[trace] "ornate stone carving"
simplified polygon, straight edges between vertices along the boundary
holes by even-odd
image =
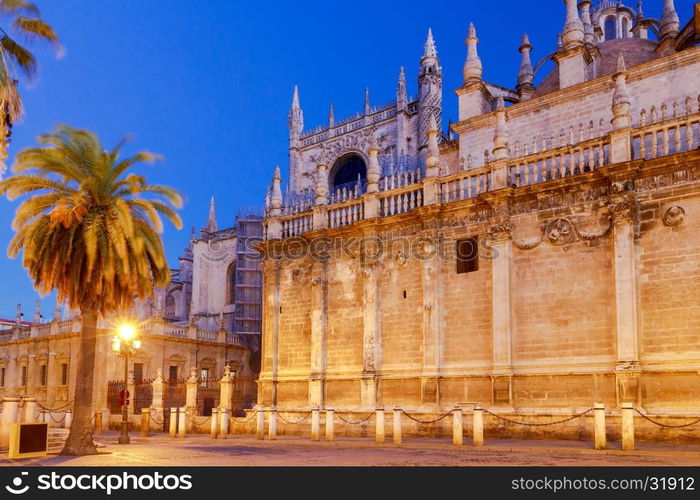
[[[682,207],[678,206],[671,206],[664,211],[662,218],[664,225],[671,227],[676,227],[682,224],[684,220],[685,216],[685,211]]]
[[[571,242],[575,237],[575,230],[573,224],[568,219],[560,218],[550,221],[547,225],[544,232],[549,242],[554,245],[564,245]]]
[[[323,163],[331,166],[334,160],[344,154],[352,151],[357,152],[365,152],[372,144],[376,140],[375,147],[383,148],[383,144],[387,139],[386,133],[375,139],[376,127],[372,127],[366,127],[350,133],[341,136],[335,139],[322,143],[320,147],[320,152],[310,157],[311,161],[316,164]]]
[[[514,240],[513,243],[519,250],[530,250],[539,246],[545,239],[551,244],[557,246],[561,246],[572,243],[578,240],[589,241],[607,236],[612,228],[612,224],[608,224],[608,226],[601,230],[592,232],[584,231],[577,227],[573,221],[567,218],[558,218],[541,225],[541,233],[537,236],[523,240]]]

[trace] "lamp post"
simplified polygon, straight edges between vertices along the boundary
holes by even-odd
[[[136,328],[132,325],[128,324],[124,324],[118,327],[117,332],[112,341],[112,350],[119,356],[124,358],[124,385],[122,401],[122,413],[121,432],[117,442],[120,444],[130,444],[128,432],[128,407],[129,403],[128,382],[128,370],[129,356],[133,355],[141,349],[141,340],[136,337]]]

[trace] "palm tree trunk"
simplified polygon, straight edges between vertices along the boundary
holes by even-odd
[[[64,447],[60,454],[75,456],[97,454],[97,450],[93,441],[92,410],[93,383],[94,375],[97,332],[97,315],[95,311],[81,311],[81,321],[80,344],[78,356],[78,364],[73,409],[73,419],[68,437]]]

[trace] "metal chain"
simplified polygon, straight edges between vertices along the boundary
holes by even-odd
[[[150,411],[149,413],[149,417],[152,422],[157,426],[162,426],[164,422],[162,420],[159,422],[154,418],[152,413]]]
[[[66,414],[64,414],[62,418],[58,420],[56,420],[53,416],[51,412],[48,412],[50,418],[56,423],[62,423],[65,419],[66,418]]]
[[[196,418],[193,414],[193,416],[188,416],[189,422],[194,425],[199,426],[206,424],[211,418],[211,416],[205,417],[204,421],[198,423],[196,420]]]
[[[281,412],[277,412],[280,419],[284,422],[288,424],[295,425],[300,424],[307,420],[309,416],[311,416],[312,412],[310,411],[299,420],[294,422],[295,421],[290,421],[286,419],[282,416]]]
[[[42,409],[51,412],[57,412],[70,406],[73,404],[73,400],[64,405],[53,409],[46,407],[37,401],[36,400],[36,404]]]
[[[401,409],[401,412],[407,416],[410,419],[418,423],[425,424],[429,424],[436,423],[442,420],[452,413],[452,410],[449,411],[437,418],[433,420],[422,420],[415,418],[405,411]]]
[[[246,423],[250,421],[257,415],[258,411],[259,410],[255,410],[250,416],[241,422],[237,422],[240,423]]]
[[[484,412],[501,420],[517,425],[529,426],[534,427],[541,427],[560,424],[568,422],[578,418],[591,412],[594,408],[590,408],[580,413],[559,421],[544,423],[533,423],[521,422],[509,419],[496,414],[484,408],[483,410]]]
[[[339,419],[344,422],[351,425],[359,425],[369,420],[375,413],[373,410],[368,416],[361,420],[357,421],[351,421],[344,418],[342,416],[339,412],[335,412]]]
[[[646,420],[658,426],[666,428],[674,428],[676,429],[689,427],[698,423],[700,423],[700,418],[689,423],[685,424],[678,425],[674,425],[664,424],[660,422],[654,420],[642,413],[639,409],[635,408],[635,412],[636,412],[642,417]]]

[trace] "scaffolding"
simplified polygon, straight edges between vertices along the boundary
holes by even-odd
[[[262,210],[257,207],[240,207],[236,218],[237,236],[236,273],[233,326],[233,332],[242,335],[260,335],[262,319],[262,283],[261,260],[253,245],[263,239]]]

